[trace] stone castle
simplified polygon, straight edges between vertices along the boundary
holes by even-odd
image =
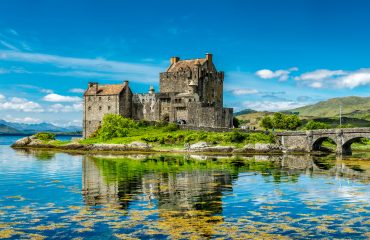
[[[224,72],[217,70],[212,60],[212,54],[206,54],[205,58],[186,60],[181,60],[177,57],[171,57],[169,66],[165,72],[160,73],[160,88],[159,93],[155,92],[153,87],[150,87],[149,92],[145,94],[133,94],[127,80],[122,84],[99,85],[98,83],[89,83],[88,88],[84,94],[84,100],[83,133],[84,137],[89,137],[100,125],[105,114],[113,113],[137,120],[175,122],[189,126],[197,127],[228,128],[232,127],[233,112],[233,108],[223,108],[223,90]]]

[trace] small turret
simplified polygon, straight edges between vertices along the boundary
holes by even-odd
[[[152,86],[150,86],[148,93],[150,94],[154,94],[155,92],[154,87]]]

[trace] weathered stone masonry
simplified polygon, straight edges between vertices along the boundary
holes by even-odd
[[[335,129],[304,131],[300,131],[280,132],[276,134],[279,143],[283,148],[284,150],[291,151],[296,151],[309,152],[316,151],[321,149],[321,145],[325,139],[332,139],[337,145],[336,149],[336,153],[341,154],[352,154],[351,144],[357,140],[363,138],[370,138],[370,128],[349,128],[347,129]]]
[[[132,94],[127,81],[123,84],[111,85],[100,85],[97,83],[89,83],[89,86],[84,95],[84,137],[89,137],[100,125],[104,115],[108,113],[120,114],[124,116],[137,120],[177,122],[181,120],[189,126],[219,128],[228,128],[232,127],[232,120],[233,110],[230,108],[223,108],[223,89],[224,73],[217,71],[212,59],[212,54],[206,54],[206,57],[201,59],[181,60],[177,57],[170,58],[170,65],[165,72],[160,73],[160,93],[155,93],[154,88],[150,87],[149,92],[145,94]]]

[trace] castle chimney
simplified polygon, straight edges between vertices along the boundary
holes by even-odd
[[[206,59],[207,61],[208,67],[209,69],[212,65],[212,54],[210,53],[206,53]]]
[[[98,91],[98,83],[96,82],[89,82],[88,85],[89,90],[91,87],[92,91],[96,94]]]
[[[171,65],[172,64],[176,63],[181,59],[178,57],[171,57],[170,60]]]

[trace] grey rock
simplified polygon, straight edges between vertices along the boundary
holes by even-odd
[[[31,144],[31,140],[30,137],[25,137],[23,138],[18,140],[11,146],[14,147],[22,147],[27,146],[30,142]]]
[[[206,142],[197,142],[199,143],[192,144],[190,145],[189,150],[193,150],[202,149],[210,147],[210,145]]]

